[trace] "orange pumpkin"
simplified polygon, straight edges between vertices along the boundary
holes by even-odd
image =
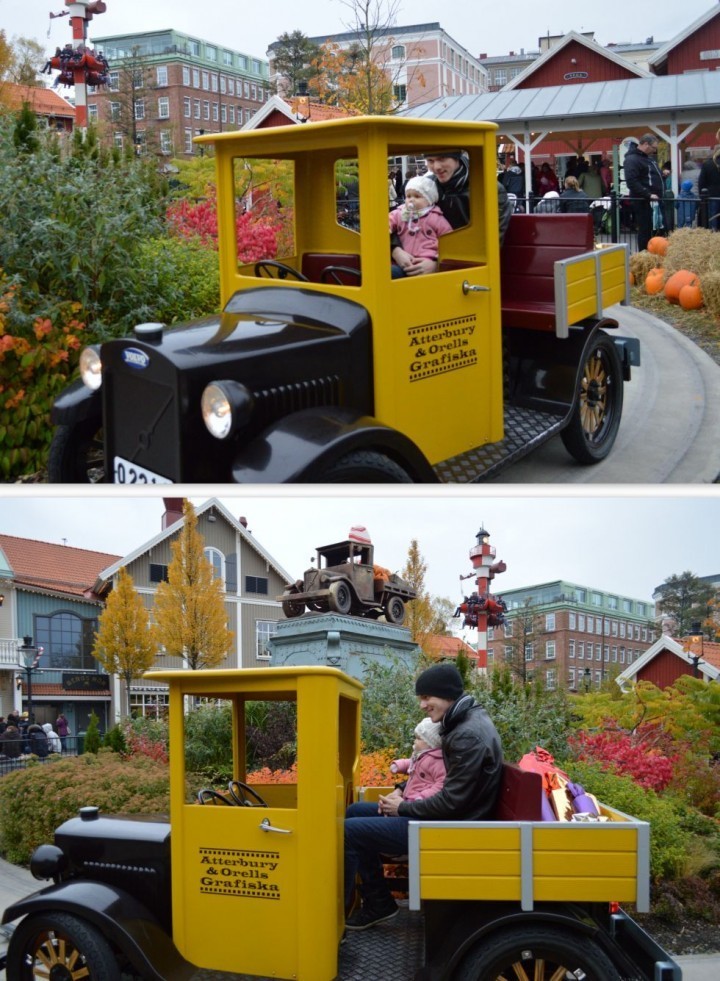
[[[662,292],[664,281],[664,271],[662,267],[655,267],[649,271],[645,279],[645,289],[648,294],[656,294]]]
[[[635,284],[635,277],[632,271],[629,274],[629,282],[630,286],[634,286]]]
[[[704,303],[699,277],[695,277],[693,281],[681,287],[679,294],[679,303],[683,310],[693,310],[701,308]]]
[[[696,274],[691,271],[682,269],[671,275],[666,282],[664,288],[664,296],[670,303],[679,304],[679,293],[681,288],[686,285],[690,285],[693,280],[697,278]]]
[[[666,255],[668,248],[668,239],[661,236],[655,236],[650,239],[647,245],[647,250],[654,254],[662,256]]]

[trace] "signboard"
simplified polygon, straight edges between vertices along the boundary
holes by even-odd
[[[62,678],[62,686],[63,690],[109,691],[109,677],[107,674],[87,673],[79,673],[75,674],[63,673]]]
[[[564,80],[588,79],[588,72],[582,71],[577,71],[575,72],[566,73],[563,77]]]

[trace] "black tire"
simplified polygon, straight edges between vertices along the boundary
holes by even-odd
[[[11,936],[8,952],[6,969],[7,977],[13,981],[38,981],[50,978],[63,981],[81,977],[88,981],[120,981],[121,975],[115,953],[96,927],[68,912],[32,914],[21,921]]]
[[[342,581],[332,582],[329,588],[329,592],[328,605],[331,612],[345,615],[350,613],[352,606],[352,593],[348,584]]]
[[[105,463],[101,424],[99,420],[94,419],[72,425],[57,426],[50,447],[48,459],[48,482],[53,483],[99,483],[105,479]]]
[[[282,606],[282,611],[287,618],[295,618],[301,616],[305,611],[305,606],[304,602],[297,601],[292,599],[293,595],[297,593],[297,589],[294,588],[283,593]]]
[[[313,475],[313,482],[324,483],[414,483],[407,472],[399,465],[381,453],[374,451],[353,451],[333,464]]]
[[[576,977],[588,981],[622,981],[621,976],[610,959],[591,939],[553,928],[539,925],[506,931],[492,936],[469,951],[453,974],[453,981],[498,981],[511,978],[515,981],[549,981],[556,978]]]
[[[384,608],[385,618],[387,622],[398,625],[403,623],[405,615],[405,604],[401,597],[395,596],[391,596],[387,601]]]
[[[614,342],[606,335],[600,333],[588,353],[579,378],[579,390],[570,422],[561,434],[566,449],[578,462],[589,465],[597,463],[606,458],[613,446],[621,419],[623,400],[623,387],[622,366]]]

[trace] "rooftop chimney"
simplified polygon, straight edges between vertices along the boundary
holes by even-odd
[[[166,509],[162,519],[162,530],[165,530],[183,518],[183,498],[162,498]]]

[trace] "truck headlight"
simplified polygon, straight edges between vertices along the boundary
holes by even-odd
[[[92,390],[96,390],[100,388],[102,381],[102,363],[97,349],[92,347],[88,347],[82,350],[79,363],[81,378],[86,387]]]
[[[55,845],[43,844],[36,849],[30,860],[30,871],[35,878],[41,880],[53,878],[60,875],[67,867],[67,859],[63,851]]]
[[[236,432],[249,421],[253,407],[253,396],[245,386],[235,381],[218,381],[210,384],[202,391],[201,408],[203,420],[210,434],[219,439],[224,439]]]

